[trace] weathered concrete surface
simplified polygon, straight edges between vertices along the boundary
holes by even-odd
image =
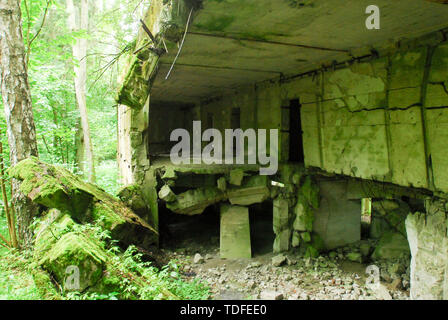
[[[55,208],[65,212],[69,212],[73,219],[79,222],[91,222],[96,221],[111,232],[113,237],[127,244],[136,243],[145,246],[155,243],[158,234],[155,229],[117,199],[108,194],[94,185],[83,181],[66,169],[44,163],[35,158],[30,158],[22,161],[10,170],[11,176],[22,181],[20,187],[21,191],[33,201],[48,208]]]
[[[269,178],[266,176],[253,176],[244,180],[240,188],[230,187],[227,189],[227,193],[230,203],[234,205],[241,205],[246,206],[257,203],[260,203],[268,199],[270,195],[270,191],[268,186],[270,182]]]
[[[251,245],[249,219],[249,212],[247,207],[225,205],[221,205],[220,239],[220,254],[221,258],[231,259],[246,258],[251,258]]]
[[[383,234],[380,239],[372,255],[372,258],[378,260],[384,259],[385,260],[394,260],[408,257],[410,252],[408,242],[405,236],[399,233],[392,231],[388,231]]]
[[[170,202],[166,205],[168,209],[179,214],[194,215],[200,214],[209,206],[227,199],[226,194],[217,188],[199,188],[197,189],[193,189],[178,195],[176,200],[174,202]]]
[[[279,197],[273,201],[273,229],[276,236],[274,243],[273,249],[274,253],[277,253],[289,250],[290,246],[290,235],[291,233],[289,225],[289,214],[288,201]]]
[[[447,225],[446,213],[447,209],[445,203],[436,203],[427,207],[427,214],[421,213],[410,214],[406,220],[406,228],[411,254],[411,286],[410,293],[412,299],[433,299],[437,300],[444,299],[448,299],[448,248]]]
[[[361,232],[361,202],[357,201],[347,200],[347,181],[319,181],[321,203],[315,214],[313,229],[323,240],[326,249],[330,249],[356,242],[360,240]]]

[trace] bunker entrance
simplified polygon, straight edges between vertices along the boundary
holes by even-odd
[[[282,147],[282,157],[290,162],[304,163],[303,135],[301,117],[301,105],[299,99],[289,100],[286,105],[282,106],[282,120],[281,131],[282,141],[285,142]]]
[[[219,249],[219,235],[220,221],[219,206],[209,206],[202,214],[190,216],[174,213],[165,208],[160,208],[159,216],[160,218],[160,232],[161,236],[160,243],[161,247],[172,250],[180,250],[186,253],[193,254],[197,252],[214,251]]]
[[[251,241],[252,255],[253,257],[270,253],[272,252],[275,235],[273,229],[273,206],[272,201],[266,201],[259,204],[255,204],[249,207],[249,217],[250,225]]]

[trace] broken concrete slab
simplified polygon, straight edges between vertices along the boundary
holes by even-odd
[[[58,283],[64,286],[68,271],[70,273],[79,271],[79,286],[77,290],[81,292],[90,287],[94,286],[101,279],[107,258],[107,254],[104,249],[100,246],[98,241],[76,231],[76,224],[68,214],[55,209],[51,209],[41,217],[36,229],[35,248],[34,247],[33,257],[37,264],[53,275]],[[63,289],[77,289],[72,287]]]
[[[294,247],[295,248],[300,246],[301,240],[300,242],[301,237],[299,232],[295,231],[293,233],[292,240],[292,244],[291,242],[292,247]]]
[[[133,185],[124,186],[118,190],[117,195],[121,201],[122,201],[136,213],[143,210],[148,210],[148,208],[144,198],[143,192],[140,185],[133,184]]]
[[[241,205],[246,206],[257,203],[260,203],[266,200],[270,197],[270,191],[268,187],[269,181],[268,176],[252,176],[247,179],[243,182],[242,186],[238,188],[233,187],[228,189],[227,192],[230,203],[234,205]]]
[[[232,169],[229,174],[229,183],[236,186],[240,186],[243,180],[244,176],[244,170],[238,168],[236,169]]]
[[[179,194],[174,202],[170,202],[166,205],[168,209],[178,214],[193,215],[201,214],[207,207],[211,205],[222,201],[227,199],[227,195],[217,188],[213,187],[214,188],[201,188],[190,190],[186,192]]]
[[[287,257],[285,255],[281,254],[278,255],[273,257],[272,260],[272,265],[275,267],[279,267],[286,263],[287,259]]]
[[[109,227],[111,232],[122,231],[114,233],[125,245],[133,244],[146,245],[157,243],[158,232],[123,203],[94,185],[83,181],[78,177],[62,167],[54,166],[40,161],[33,157],[22,161],[10,169],[11,176],[22,181],[20,190],[34,202],[48,208],[55,208],[68,213],[77,222],[91,222],[101,220],[105,228]],[[130,234],[137,231],[138,235]],[[129,239],[133,242],[128,243]]]
[[[168,185],[164,185],[160,190],[158,194],[159,198],[164,201],[167,202],[172,202],[176,201],[176,196],[169,186]]]
[[[251,250],[250,227],[249,222],[249,212],[247,207],[235,206],[224,204],[221,205],[220,240],[220,254],[221,258],[231,259],[246,258],[251,258],[252,255]]]

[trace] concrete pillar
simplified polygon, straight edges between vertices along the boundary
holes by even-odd
[[[289,227],[289,215],[288,200],[280,198],[276,198],[273,202],[273,229],[276,236],[273,246],[273,252],[276,253],[287,251],[289,250],[290,245],[291,231]]]
[[[419,213],[409,214],[406,220],[406,231],[411,252],[410,295],[412,299],[437,300],[443,299],[448,300],[448,244],[447,227],[448,219],[446,218],[448,209],[444,203],[433,203],[426,207],[427,213]]]
[[[221,207],[220,236],[220,254],[221,258],[231,259],[246,258],[251,258],[251,242],[250,235],[249,212],[247,207],[237,206],[232,206],[224,203]]]

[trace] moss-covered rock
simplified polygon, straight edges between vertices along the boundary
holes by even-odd
[[[51,209],[41,218],[35,234],[35,244],[33,257],[37,264],[54,276],[58,283],[63,287],[69,265],[79,268],[79,282],[80,286],[78,291],[84,291],[85,289],[94,285],[101,279],[105,263],[107,259],[107,255],[98,239],[90,237],[86,234],[80,234],[73,231],[76,227],[76,223],[72,219],[69,214],[60,211],[56,209]]]
[[[61,236],[50,250],[44,254],[38,262],[43,268],[52,274],[60,284],[64,284],[68,273],[69,267],[74,267],[79,269],[79,288],[73,288],[78,291],[82,291],[96,284],[102,277],[107,259],[106,251],[91,239],[83,235],[74,232],[70,232]]]
[[[126,245],[132,244],[147,245],[157,242],[158,232],[124,204],[95,185],[85,182],[75,175],[63,168],[47,164],[33,157],[22,161],[9,170],[11,176],[22,181],[20,188],[22,192],[35,202],[48,208],[55,208],[70,215],[75,222],[84,223],[99,221],[103,227],[111,231],[116,238]],[[136,231],[138,235],[133,239]]]

